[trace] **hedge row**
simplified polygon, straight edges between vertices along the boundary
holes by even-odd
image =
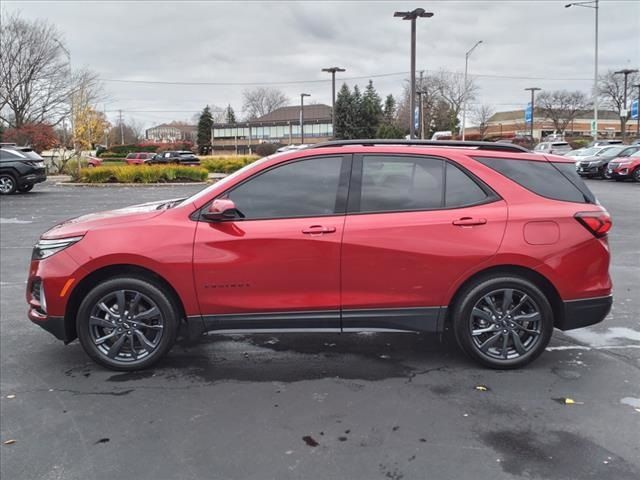
[[[248,164],[253,162],[259,158],[258,156],[202,156],[200,157],[201,166],[205,168],[210,172],[221,173],[232,173]]]
[[[208,173],[206,169],[198,167],[171,165],[163,166],[165,165],[139,166],[132,165],[130,166],[102,166],[88,169],[82,169],[79,178],[75,178],[80,182],[89,183],[160,183],[183,182],[201,182],[206,181],[208,177]]]

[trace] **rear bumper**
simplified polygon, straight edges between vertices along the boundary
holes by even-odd
[[[42,171],[38,171],[29,173],[18,178],[18,183],[20,187],[24,186],[43,182],[47,180],[46,172],[43,168]]]
[[[559,323],[555,326],[561,330],[568,330],[580,328],[595,324],[601,322],[606,317],[610,310],[612,305],[612,295],[607,295],[609,296],[567,301],[564,302],[564,315]]]

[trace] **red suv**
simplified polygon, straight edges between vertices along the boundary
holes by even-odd
[[[137,165],[146,164],[150,162],[155,157],[156,153],[142,152],[136,153],[129,153],[125,159],[125,163],[129,165]]]
[[[608,164],[607,177],[620,181],[630,178],[637,182],[640,182],[640,151],[638,151],[625,158],[616,158]]]
[[[187,199],[153,203],[80,217],[63,223],[46,232],[34,247],[27,290],[30,319],[67,343],[78,337],[87,354],[100,364],[119,370],[134,370],[152,365],[168,352],[178,336],[196,337],[206,331],[315,331],[331,332],[382,331],[441,332],[449,324],[463,350],[478,362],[493,368],[517,368],[536,358],[547,346],[554,327],[565,330],[602,322],[612,305],[608,239],[611,218],[578,176],[571,159],[528,153],[516,145],[475,142],[364,141],[331,142],[263,158]]]

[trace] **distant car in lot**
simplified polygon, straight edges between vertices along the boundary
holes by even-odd
[[[639,150],[625,158],[621,158],[619,157],[609,162],[607,169],[607,178],[615,179],[617,181],[621,181],[630,178],[637,182],[640,182],[640,148]]]
[[[574,159],[579,161],[581,159],[595,156],[599,152],[604,149],[609,147],[603,146],[598,147],[592,147],[573,150],[564,155],[565,157]]]
[[[170,164],[191,165],[195,166],[200,165],[200,160],[190,151],[168,151],[157,154],[147,162],[151,164]]]
[[[563,155],[573,150],[568,142],[560,141],[554,141],[552,142],[542,142],[535,146],[534,151],[535,153],[548,154]]]
[[[304,144],[293,144],[289,145],[283,146],[277,149],[276,152],[279,153],[296,150],[302,149],[308,146]]]
[[[101,166],[103,162],[103,160],[97,157],[95,157],[90,156],[87,160],[87,167],[90,168]]]
[[[46,179],[46,170],[43,158],[29,147],[20,147],[10,144],[4,144],[0,149],[0,194],[3,195],[13,194],[17,191],[23,193],[29,192],[36,183],[44,182]]]
[[[640,149],[640,146],[636,146],[616,145],[603,148],[593,156],[580,159],[576,164],[576,168],[580,176],[591,178],[606,178],[608,162],[619,157],[627,157]]]
[[[606,139],[604,140],[599,140],[591,142],[588,146],[591,147],[607,146],[612,145],[619,145],[623,144],[622,140],[612,139]]]
[[[190,197],[150,203],[71,219],[45,232],[34,247],[26,291],[29,319],[67,343],[78,337],[86,353],[98,363],[115,370],[135,370],[151,366],[167,354],[179,335],[195,338],[207,331],[425,332],[440,333],[450,328],[462,349],[475,361],[490,368],[509,369],[523,366],[543,353],[555,329],[568,330],[595,324],[604,319],[612,306],[608,235],[612,219],[578,175],[572,161],[559,156],[534,154],[519,146],[487,142],[350,140],[330,142],[262,158]]]
[[[631,145],[636,145],[640,144],[640,138],[638,138],[634,139],[631,143]]]
[[[154,158],[156,154],[148,152],[135,152],[133,153],[129,153],[125,159],[125,163],[129,165],[138,165],[148,163]]]

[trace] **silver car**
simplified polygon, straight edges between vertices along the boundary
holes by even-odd
[[[541,142],[534,148],[534,152],[539,153],[554,154],[559,155],[563,155],[571,151],[573,149],[568,142],[560,141],[556,141],[552,142]]]

